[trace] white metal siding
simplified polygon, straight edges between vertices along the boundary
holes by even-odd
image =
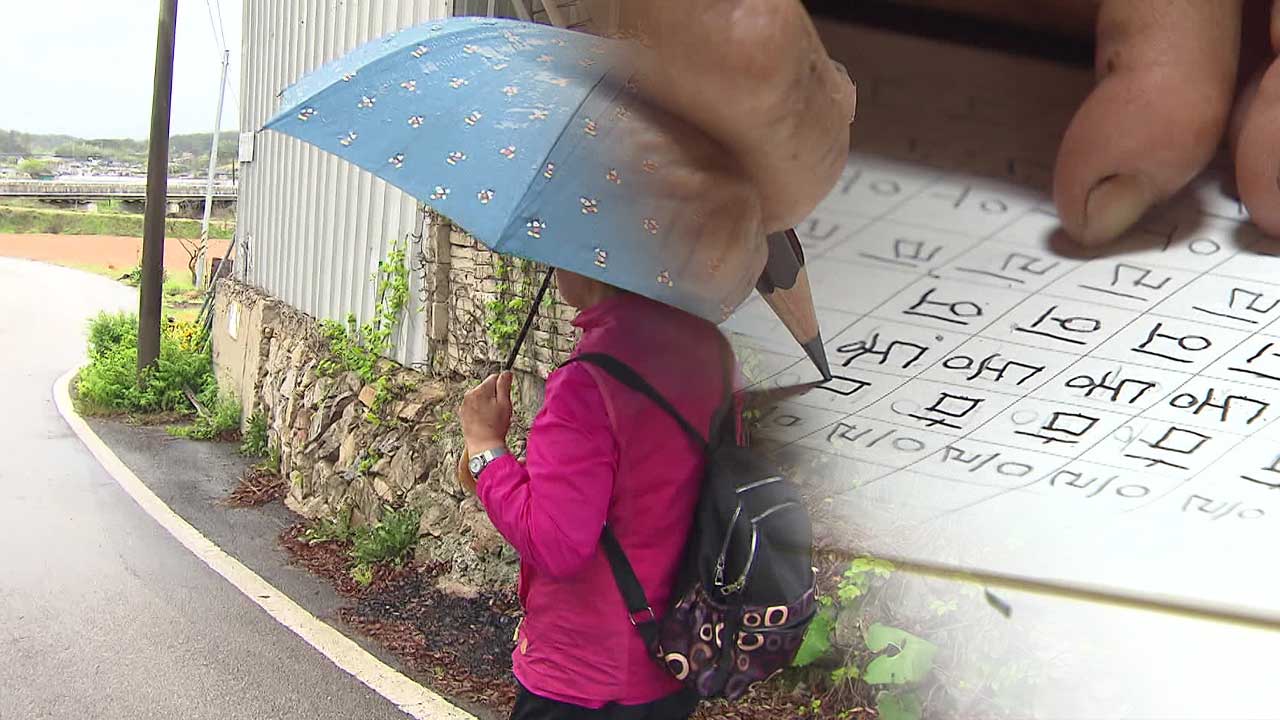
[[[292,138],[273,132],[256,132],[253,161],[241,165],[238,210],[238,231],[241,241],[239,277],[317,318],[342,320],[350,312],[362,321],[369,319],[375,303],[376,283],[370,281],[390,244],[420,230],[423,219],[415,200],[354,166]],[[418,23],[451,16],[488,14],[489,0],[244,0],[240,128],[257,131],[277,110],[278,94],[306,73],[379,36]],[[426,360],[428,348],[422,273],[410,271],[410,304],[395,347],[394,358],[407,364]],[[493,12],[508,17],[528,15],[537,22],[551,18],[542,2],[526,0],[519,12],[510,0],[497,0]],[[577,27],[590,18],[582,0],[558,0],[558,16]],[[410,247],[410,268],[418,268],[417,248]]]
[[[341,319],[351,312],[363,321],[371,315],[376,287],[370,279],[391,243],[415,232],[421,221],[416,201],[360,169],[293,139],[274,132],[257,132],[253,160],[241,165],[237,231],[246,245],[239,266],[245,280],[317,318]],[[278,94],[304,74],[370,40],[400,28],[452,14],[453,0],[244,0],[240,128],[258,130],[277,110]],[[422,277],[411,271],[410,305],[395,350],[395,359],[409,364],[426,358],[426,317],[421,300]]]

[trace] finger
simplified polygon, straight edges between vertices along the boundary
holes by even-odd
[[[692,125],[654,107],[638,107],[628,122],[627,133],[613,148],[622,167],[645,168],[632,174],[643,198],[661,219],[662,241],[655,249],[684,288],[696,288],[696,293],[730,309],[736,307],[752,290],[767,259],[759,193],[720,145]]]
[[[623,26],[639,31],[643,39],[635,57],[641,92],[659,106],[696,126],[729,149],[764,199],[763,220],[767,230],[781,230],[801,222],[834,185],[847,161],[850,119],[854,114],[856,92],[851,82],[831,62],[800,0],[652,0],[623,3]]]
[[[498,376],[496,383],[496,389],[497,399],[500,405],[507,407],[511,407],[511,390],[513,382],[513,373],[509,371],[505,371]]]
[[[1280,234],[1280,58],[1265,66],[1241,96],[1237,112],[1239,118],[1237,135],[1234,143],[1237,186],[1240,196],[1255,224],[1265,232],[1272,235]],[[1280,54],[1280,2],[1276,2],[1271,9],[1270,24],[1271,44],[1274,54]]]
[[[1054,197],[1065,229],[1082,242],[1095,245],[1115,238],[1139,219],[1148,208],[1176,192],[1207,164],[1222,137],[1232,96],[1239,46],[1240,0],[1201,2],[1193,0],[1105,0],[1099,15],[1096,66],[1101,81],[1075,115],[1060,147],[1054,179]]]

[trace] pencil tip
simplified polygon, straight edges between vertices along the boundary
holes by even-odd
[[[820,333],[813,338],[801,344],[806,354],[814,364],[821,374],[824,381],[830,381],[833,377]]]

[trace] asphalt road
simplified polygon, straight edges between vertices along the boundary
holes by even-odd
[[[102,309],[136,308],[136,293],[106,279],[31,262],[0,258],[0,485],[0,718],[181,718],[186,719],[345,718],[405,718],[397,708],[336,667],[199,561],[150,519],[96,462],[58,415],[51,392],[55,380],[82,357],[86,319]]]

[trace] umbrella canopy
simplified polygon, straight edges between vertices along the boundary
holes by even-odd
[[[709,248],[696,229],[720,220],[698,209],[698,197],[681,196],[682,175],[674,171],[663,181],[673,142],[656,114],[635,96],[618,43],[558,28],[489,18],[456,18],[421,25],[378,39],[309,74],[283,94],[281,109],[266,127],[290,135],[358,165],[438,210],[496,252],[519,256],[588,276],[720,322],[746,297],[754,283],[748,264],[758,273],[766,253],[758,224],[733,247]]]

